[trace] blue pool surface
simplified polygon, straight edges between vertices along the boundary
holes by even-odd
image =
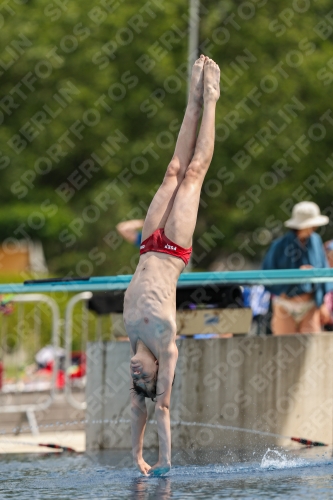
[[[248,499],[309,499],[324,500],[333,498],[333,468],[332,449],[312,448],[287,451],[279,449],[254,452],[239,453],[222,450],[211,455],[206,453],[197,455],[181,452],[174,452],[172,471],[163,477],[144,477],[132,466],[129,452],[119,451],[109,451],[76,455],[63,454],[23,455],[0,455],[0,499],[18,499],[22,500],[39,499],[45,500],[50,499],[68,500],[79,499],[128,499],[139,500],[198,499],[223,499],[227,498]],[[145,457],[149,463],[154,461],[155,457],[151,455]],[[214,458],[215,462],[207,463]]]

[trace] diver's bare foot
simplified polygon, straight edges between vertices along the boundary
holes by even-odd
[[[201,55],[199,59],[196,60],[193,66],[192,71],[190,88],[189,101],[202,106],[203,102],[204,80],[203,70],[205,61],[205,56]]]
[[[215,101],[215,102],[219,99],[220,95],[220,70],[218,65],[210,58],[206,57],[204,67],[204,101],[211,100]]]

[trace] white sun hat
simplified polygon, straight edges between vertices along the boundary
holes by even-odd
[[[317,227],[325,225],[329,223],[329,219],[326,215],[321,215],[319,207],[315,202],[304,201],[297,204],[293,207],[291,219],[287,220],[284,224],[286,227],[294,229],[303,229],[313,227]]]

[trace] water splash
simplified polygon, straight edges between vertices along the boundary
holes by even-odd
[[[271,450],[269,447],[262,459],[260,466],[261,469],[273,470],[280,469],[292,468],[297,467],[302,467],[308,465],[306,461],[300,458],[292,458],[282,453],[277,450]]]

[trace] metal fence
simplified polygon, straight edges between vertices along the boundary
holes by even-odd
[[[40,392],[37,399],[27,402],[26,398],[19,398],[16,396],[24,393],[20,381],[20,366],[24,360],[21,358],[22,354],[20,350],[20,341],[27,331],[28,321],[25,312],[25,305],[29,303],[33,304],[33,309],[29,311],[29,318],[33,318],[33,323],[31,339],[32,349],[36,350],[42,346],[41,337],[41,305],[45,304],[49,310],[51,318],[51,329],[49,342],[56,352],[59,345],[59,333],[60,317],[59,308],[55,300],[45,295],[44,294],[19,294],[12,297],[11,301],[17,304],[16,320],[9,322],[8,316],[2,315],[1,328],[1,358],[2,366],[6,366],[8,361],[12,369],[12,377],[13,381],[10,393],[4,394],[1,397],[0,413],[25,413],[31,429],[35,435],[38,431],[35,416],[35,412],[44,410],[50,406],[54,399],[56,391],[57,363],[53,364],[49,382],[45,385],[49,386]]]
[[[11,310],[0,313],[0,350],[1,378],[6,380],[6,385],[0,384],[0,423],[8,427],[12,420],[16,434],[20,432],[24,420],[28,420],[28,426],[33,434],[38,434],[38,426],[35,413],[38,412],[39,417],[45,416],[56,397],[59,416],[60,407],[66,406],[59,399],[65,399],[70,406],[76,410],[84,410],[86,406],[84,399],[85,383],[85,353],[88,340],[101,340],[106,335],[110,338],[111,326],[111,317],[102,318],[91,313],[87,307],[87,301],[92,296],[92,292],[82,292],[68,299],[62,314],[59,305],[55,299],[46,294],[38,293],[12,294],[7,300]],[[47,372],[37,368],[35,354],[46,345],[56,353],[61,349],[63,353],[62,357],[56,355]],[[81,356],[82,372],[77,378],[71,374],[74,368],[72,356],[73,352]],[[18,425],[18,414],[21,415]],[[72,415],[82,415],[77,412]],[[0,431],[4,427],[0,425]]]

